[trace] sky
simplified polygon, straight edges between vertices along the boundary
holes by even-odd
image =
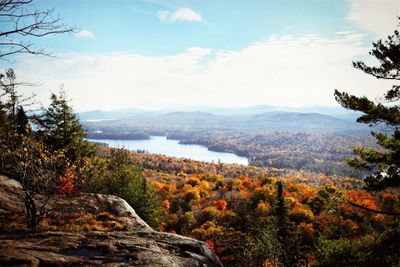
[[[0,69],[13,67],[19,80],[40,84],[33,88],[20,88],[25,94],[34,91],[39,102],[46,106],[51,92],[57,92],[62,83],[76,111],[99,109],[107,110],[131,107],[153,109],[168,107],[207,106],[222,106],[226,107],[260,105],[292,106],[337,105],[333,95],[334,89],[375,98],[382,96],[392,83],[375,79],[352,67],[352,60],[363,60],[371,64],[376,64],[368,53],[372,47],[372,42],[393,33],[399,23],[400,0],[199,0],[195,1],[181,0],[41,0],[35,2],[37,9],[55,8],[65,23],[78,29],[73,33],[32,39],[36,46],[46,48],[53,57],[17,55],[9,62],[0,62]]]

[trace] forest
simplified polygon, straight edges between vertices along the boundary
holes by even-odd
[[[142,166],[154,189],[156,198],[162,203],[163,215],[159,225],[160,230],[189,236],[205,241],[211,245],[225,266],[260,266],[267,261],[270,266],[276,266],[284,260],[286,266],[338,266],[342,265],[375,266],[384,262],[388,265],[395,265],[399,255],[397,247],[388,244],[398,236],[398,223],[397,216],[375,213],[361,209],[357,205],[374,210],[398,211],[400,207],[399,190],[393,188],[375,193],[364,190],[362,181],[353,178],[269,168],[223,164],[213,164],[173,158],[144,153],[130,153],[132,161]],[[109,148],[100,148],[104,154]],[[390,246],[382,250],[385,242]]]
[[[126,128],[119,130],[118,126],[112,130],[108,130],[110,126],[104,127],[92,126],[99,123],[89,124],[88,136],[93,139],[133,140],[147,139],[151,135],[165,135],[168,139],[180,140],[180,144],[196,144],[205,146],[212,151],[233,153],[239,156],[247,157],[250,165],[312,171],[325,173],[329,175],[333,174],[356,177],[363,177],[364,173],[353,169],[346,164],[345,159],[352,156],[354,146],[366,146],[377,149],[378,147],[368,132],[349,133],[333,132],[309,132],[293,130],[289,131],[243,130],[216,130],[188,129],[184,130],[171,126],[163,130],[151,130],[153,126],[147,126],[142,129],[138,128],[132,129]],[[90,129],[97,129],[100,133],[95,133]]]
[[[395,83],[383,95],[381,99],[370,100],[365,96],[355,96],[338,89],[332,92],[337,102],[346,109],[358,111],[357,123],[314,113],[266,113],[233,119],[201,112],[185,113],[176,112],[125,121],[82,122],[74,109],[66,91],[62,86],[59,91],[49,94],[49,103],[31,111],[37,97],[24,94],[21,88],[25,83],[19,80],[18,71],[8,67],[0,75],[0,175],[17,181],[24,207],[24,219],[21,223],[0,209],[0,236],[12,233],[25,234],[49,232],[88,233],[98,238],[101,233],[130,233],[132,229],[115,220],[106,212],[90,216],[81,212],[71,211],[67,205],[60,210],[52,210],[49,204],[55,197],[67,198],[112,195],[123,199],[152,229],[166,233],[170,238],[180,234],[197,240],[216,255],[224,266],[400,266],[400,260],[400,127],[400,87],[397,83],[400,79],[400,33],[396,30],[386,39],[375,41],[370,53],[381,65],[371,67],[362,61],[353,62],[354,68],[368,75]],[[111,147],[101,143],[89,142],[89,138],[142,139],[155,134],[163,134],[187,144],[202,144],[215,151],[229,151],[250,158],[250,166],[235,164],[209,163]],[[22,53],[45,55],[43,50],[35,50],[34,44],[8,36],[16,33],[25,36],[39,37],[75,31],[49,15],[53,11],[26,13],[25,1],[0,0],[0,13],[5,11],[16,30],[0,31],[0,37],[5,35],[11,43],[0,43],[0,58]],[[22,26],[18,23],[26,17],[31,18]],[[84,250],[80,254],[90,254],[94,251]],[[87,204],[81,200],[80,204],[83,208]],[[299,123],[305,125],[294,130]]]

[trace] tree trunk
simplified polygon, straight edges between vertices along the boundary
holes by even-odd
[[[33,197],[27,192],[25,192],[25,199],[24,199],[26,211],[26,221],[28,229],[35,229],[37,226],[37,212],[35,203]]]

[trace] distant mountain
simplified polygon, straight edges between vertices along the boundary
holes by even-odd
[[[96,110],[78,113],[82,121],[101,120],[114,120],[143,117],[162,115],[172,116],[172,114],[185,116],[184,113],[190,113],[193,115],[196,113],[223,116],[249,116],[261,114],[269,112],[286,112],[309,113],[317,113],[334,117],[350,121],[355,121],[356,118],[359,117],[359,113],[347,110],[339,106],[314,106],[296,107],[264,105],[256,105],[258,106],[242,107],[210,107],[204,106],[173,108],[167,108],[156,110],[149,110],[133,108],[113,110],[112,111]]]
[[[217,116],[215,115],[210,113],[195,111],[197,112],[173,112],[159,115],[160,118],[177,119],[201,119],[199,120],[205,119],[214,118]]]
[[[248,123],[251,123],[253,128],[268,130],[287,130],[310,131],[341,131],[353,129],[356,130],[360,130],[365,128],[365,126],[341,119],[323,114],[315,113],[286,112],[285,112],[269,112],[252,116]]]
[[[127,118],[141,114],[144,114],[149,112],[150,111],[139,109],[131,108],[129,109],[122,109],[109,111],[101,110],[94,110],[83,112],[82,112],[78,114],[81,121],[90,121],[95,120],[93,121],[102,120],[116,120],[120,119]]]
[[[90,132],[101,132],[105,134],[112,132],[113,136],[122,133],[139,132],[163,134],[173,131],[196,129],[201,130],[244,131],[248,130],[267,131],[295,131],[342,132],[365,131],[368,127],[362,124],[356,123],[353,118],[342,119],[337,117],[318,113],[314,113],[279,111],[273,111],[261,113],[254,115],[251,113],[258,111],[267,109],[264,107],[254,107],[248,116],[245,111],[233,116],[231,111],[228,115],[218,115],[211,113],[195,111],[196,112],[174,112],[164,113],[160,112],[144,113],[132,113],[128,114],[124,117],[109,121],[86,121],[85,124]],[[345,114],[339,114],[338,116],[348,116]],[[111,118],[105,116],[102,118]]]

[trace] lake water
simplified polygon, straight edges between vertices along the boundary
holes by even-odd
[[[248,158],[238,156],[232,153],[227,153],[210,151],[206,147],[199,145],[195,145],[179,144],[179,140],[170,140],[163,136],[151,136],[151,138],[146,140],[107,140],[103,139],[89,140],[95,142],[105,143],[112,147],[123,148],[134,151],[139,150],[143,150],[150,153],[176,157],[180,157],[187,158],[199,161],[212,162],[217,163],[219,160],[223,163],[236,163],[244,165],[248,165]]]

